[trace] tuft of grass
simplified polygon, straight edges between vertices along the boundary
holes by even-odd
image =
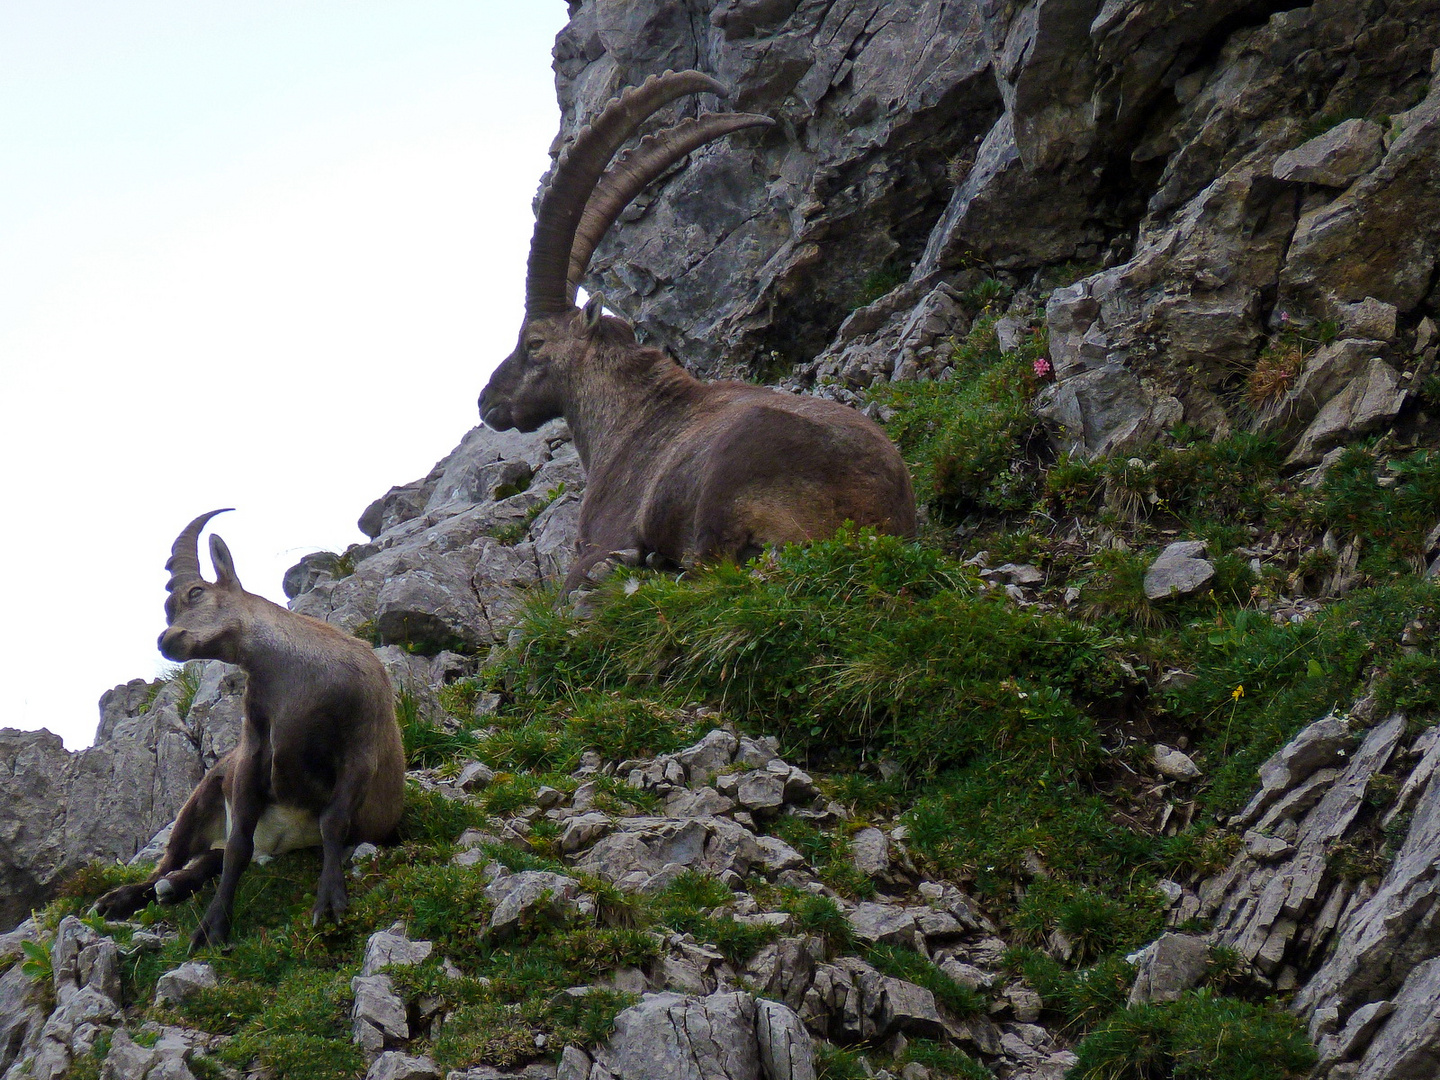
[[[750,926],[736,922],[727,916],[717,917],[711,914],[714,909],[730,902],[732,895],[728,887],[717,880],[695,872],[685,872],[655,896],[651,910],[656,922],[677,932],[693,934],[697,940],[711,943],[721,951],[732,964],[739,968],[765,945],[781,935],[777,928],[766,926]]]
[[[843,895],[860,899],[872,899],[876,892],[874,882],[854,866],[848,836],[843,832],[826,832],[801,818],[789,817],[780,820],[775,827],[776,834],[804,857],[815,870],[821,881]]]
[[[421,700],[408,688],[401,688],[396,695],[396,716],[410,769],[434,767],[473,753],[478,742],[471,731],[435,724],[423,714]]]
[[[867,273],[860,282],[853,307],[858,308],[865,307],[889,293],[907,280],[910,273],[909,268],[902,263],[892,262]]]
[[[144,710],[148,712],[161,691],[170,686],[177,688],[176,707],[181,719],[186,719],[197,695],[205,664],[201,661],[191,661],[175,666],[163,672],[158,680],[151,688]]]
[[[1110,956],[1087,968],[1069,970],[1043,951],[1021,947],[1007,953],[1007,965],[1020,973],[1041,996],[1045,1009],[1059,1015],[1068,1027],[1086,1030],[1125,1006],[1135,977],[1135,968],[1119,955]]]
[[[561,482],[547,492],[542,499],[527,509],[521,518],[495,528],[491,535],[503,545],[512,546],[524,539],[531,525],[542,513],[565,493],[565,484]],[[502,488],[496,491],[496,499],[504,498],[526,489],[523,488]]]
[[[822,937],[833,954],[841,954],[854,951],[855,945],[854,930],[848,919],[833,900],[826,896],[787,890],[779,902],[779,909],[790,914],[794,920],[795,930],[799,933],[817,934]]]
[[[960,1050],[942,1045],[933,1041],[917,1039],[909,1043],[902,1057],[903,1064],[918,1063],[929,1069],[932,1077],[950,1078],[954,1080],[994,1080],[994,1075],[990,1070]]]
[[[1164,703],[1172,717],[1195,733],[1198,756],[1210,763],[1210,785],[1199,793],[1202,806],[1215,813],[1232,812],[1248,800],[1259,765],[1305,725],[1358,699],[1370,670],[1388,671],[1403,651],[1399,640],[1405,624],[1414,618],[1430,623],[1440,609],[1440,586],[1419,578],[1398,578],[1392,583],[1355,592],[1301,624],[1278,624],[1259,611],[1223,612],[1213,619],[1187,624],[1176,637],[1196,680],[1169,692]]]
[[[910,466],[918,499],[946,518],[957,518],[973,512],[1014,513],[1029,509],[1037,490],[1034,470],[1025,467],[1032,442],[1038,442],[1042,430],[1029,404],[1036,388],[1033,362],[1047,351],[1043,334],[1032,334],[1018,352],[1002,356],[994,334],[995,315],[979,317],[964,342],[956,344],[952,358],[954,376],[946,381],[892,382],[873,390],[873,398],[894,411],[886,427]]]
[[[1325,476],[1319,490],[1319,501],[1309,515],[1316,527],[1334,529],[1342,538],[1360,537],[1372,555],[1362,565],[1382,579],[1389,573],[1417,570],[1424,564],[1424,539],[1435,522],[1436,507],[1440,505],[1440,452],[1421,450],[1394,462],[1383,484],[1375,451],[1353,445],[1345,450]]]
[[[1074,950],[1072,960],[1079,965],[1114,952],[1126,952],[1156,937],[1163,926],[1164,909],[1161,896],[1148,885],[1138,889],[1117,888],[1113,884],[1105,890],[1084,887],[1053,879],[1040,879],[1028,889],[1014,916],[1015,935],[1024,944],[1043,945],[1055,930],[1063,934]]]
[[[1245,381],[1245,400],[1254,408],[1261,407],[1271,400],[1284,394],[1303,367],[1306,353],[1302,343],[1292,338],[1282,338],[1267,345],[1257,357],[1254,368],[1248,374]]]
[[[1089,618],[1098,622],[1126,624],[1148,630],[1158,629],[1170,625],[1173,619],[1159,605],[1145,594],[1144,579],[1154,556],[1115,549],[1105,549],[1094,556],[1095,574],[1085,586],[1083,613]]]
[[[399,828],[399,840],[432,844],[449,844],[467,829],[483,827],[489,821],[484,811],[468,800],[452,798],[438,791],[426,790],[414,781],[406,781],[405,805]]]
[[[1139,1005],[1119,1012],[1096,1027],[1076,1048],[1079,1060],[1069,1075],[1079,1080],[1148,1080],[1155,1077],[1172,1077],[1177,1080],[1284,1080],[1307,1073],[1317,1060],[1299,1019],[1275,1008],[1218,996],[1208,990],[1192,991],[1173,1003]]]

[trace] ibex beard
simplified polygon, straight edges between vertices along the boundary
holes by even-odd
[[[189,896],[218,874],[221,882],[191,942],[192,949],[228,941],[237,883],[252,858],[318,845],[322,848],[322,866],[312,920],[339,919],[348,905],[341,857],[346,844],[392,842],[403,810],[404,756],[389,679],[369,645],[319,620],[291,612],[242,588],[228,548],[218,535],[209,540],[216,581],[202,579],[197,539],[214,511],[194,519],[176,539],[166,569],[171,571],[166,606],[167,627],[158,642],[162,655],[177,662],[210,658],[239,666],[248,674],[240,742],[207,773],[178,814],[162,859],[146,882],[122,886],[103,895],[95,907],[105,917],[123,918],[152,901],[176,902]]]

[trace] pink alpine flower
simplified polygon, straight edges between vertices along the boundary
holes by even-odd
[[[1033,363],[1033,368],[1036,376],[1042,380],[1048,378],[1052,372],[1052,364],[1044,357],[1037,357]]]

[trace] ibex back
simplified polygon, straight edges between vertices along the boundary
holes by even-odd
[[[478,400],[483,421],[491,428],[530,431],[561,415],[567,420],[588,479],[580,514],[577,558],[564,587],[573,589],[596,563],[611,555],[681,564],[749,557],[768,545],[826,537],[845,521],[905,536],[914,535],[915,505],[908,471],[891,440],[863,414],[837,403],[736,382],[701,383],[661,350],[640,346],[629,323],[603,313],[599,295],[577,309],[575,297],[596,246],[622,211],[646,186],[694,149],[731,131],[774,123],[765,116],[725,113],[706,114],[645,138],[608,169],[616,152],[656,110],[687,93],[725,94],[724,86],[700,72],[657,75],[614,99],[561,157],[540,203],[529,257],[525,316],[517,347],[496,370]]]
[[[199,568],[198,537],[215,510],[192,521],[173,544],[166,606],[167,628],[159,639],[160,652],[170,660],[216,659],[240,666],[248,675],[240,743],[205,776],[180,811],[161,862],[146,882],[113,889],[96,903],[106,917],[124,917],[152,900],[179,901],[220,873],[221,883],[192,941],[192,948],[227,941],[237,883],[252,857],[317,845],[323,847],[323,863],[312,919],[339,918],[347,906],[342,859],[345,844],[392,841],[403,808],[404,758],[389,679],[369,645],[323,622],[291,612],[242,588],[225,542],[212,534],[210,545],[217,581],[205,582]]]

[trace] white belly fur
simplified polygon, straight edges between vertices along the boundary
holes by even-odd
[[[255,830],[253,858],[262,863],[280,853],[322,845],[317,816],[307,810],[274,804],[265,808]],[[225,806],[226,814],[225,829],[227,837],[232,826],[231,808],[227,800]],[[222,837],[211,845],[223,849],[225,842]]]

